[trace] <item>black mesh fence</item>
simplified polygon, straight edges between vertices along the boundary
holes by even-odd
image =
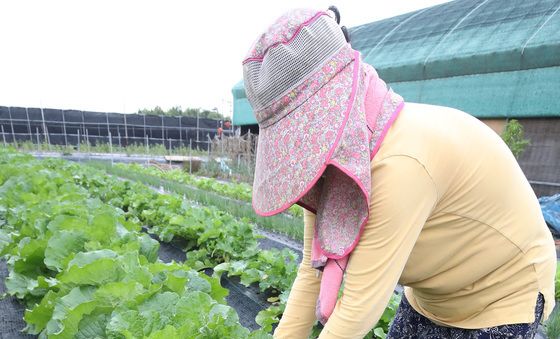
[[[524,119],[520,121],[524,127],[525,137],[531,142],[529,144],[518,160],[520,165],[531,184],[537,196],[548,196],[560,193],[560,119]]]
[[[94,146],[100,144],[110,144],[125,147],[131,145],[155,146],[160,145],[166,148],[189,147],[205,150],[209,147],[209,140],[216,136],[220,122],[212,119],[191,117],[174,117],[103,112],[95,112],[71,110],[29,108],[0,106],[0,142],[7,143],[21,142],[44,143],[55,145],[75,146],[79,143],[86,143]],[[232,132],[225,129],[224,134],[228,134]]]

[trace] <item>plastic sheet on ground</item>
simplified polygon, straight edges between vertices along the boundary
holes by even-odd
[[[560,237],[560,193],[552,196],[538,198],[544,218],[548,226],[551,230],[556,236]]]

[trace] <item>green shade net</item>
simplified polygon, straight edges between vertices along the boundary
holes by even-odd
[[[461,109],[479,118],[526,117],[560,117],[560,104],[556,98],[560,97],[560,6],[560,0],[458,0],[356,27],[350,29],[353,47],[361,52],[364,61],[374,66],[381,77],[409,102],[418,102],[449,106]],[[234,88],[234,108],[234,123],[238,114],[240,124],[256,124],[254,116],[247,102],[241,81]]]

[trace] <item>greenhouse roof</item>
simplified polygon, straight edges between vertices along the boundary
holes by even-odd
[[[459,108],[479,118],[538,117],[560,117],[560,56],[560,0],[458,0],[356,27],[350,29],[353,47],[361,52],[363,60],[376,68],[382,78],[408,101],[436,104]],[[234,124],[245,124],[256,123],[244,93],[243,82],[234,85]]]

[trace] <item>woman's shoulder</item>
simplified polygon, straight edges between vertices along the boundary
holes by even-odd
[[[437,126],[439,120],[438,116],[444,115],[448,108],[446,107],[406,102],[389,129],[380,147],[378,152],[373,159],[373,162],[379,162],[386,158],[396,156],[421,157],[421,151],[427,147],[425,144],[429,141],[436,132]]]
[[[414,157],[422,162],[429,161],[434,155],[439,159],[444,155],[449,158],[466,147],[471,147],[473,139],[479,140],[497,137],[495,133],[481,121],[467,113],[454,108],[434,105],[407,102],[390,128],[374,160],[396,155],[404,155]]]

